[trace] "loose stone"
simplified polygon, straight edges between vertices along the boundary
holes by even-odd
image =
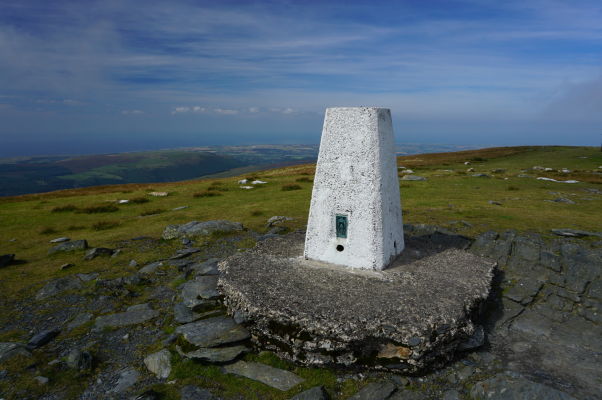
[[[0,268],[5,267],[9,265],[13,262],[15,258],[15,254],[3,254],[5,255],[0,255]]]
[[[112,256],[114,252],[114,250],[113,249],[105,248],[99,247],[101,248],[93,248],[87,251],[84,257],[84,260],[91,260],[99,256]]]
[[[56,238],[49,241],[49,243],[61,243],[70,241],[70,238],[68,237],[58,237],[60,238]]]
[[[88,352],[77,349],[73,349],[68,355],[66,361],[67,366],[73,369],[81,371],[92,370],[92,363],[93,359],[92,355]]]
[[[144,362],[149,371],[155,374],[158,378],[163,379],[169,377],[171,370],[171,354],[168,349],[164,349],[158,352],[148,355],[144,360]]]
[[[86,240],[76,240],[62,243],[56,246],[51,248],[48,253],[53,254],[59,252],[68,252],[72,251],[81,250],[88,248],[88,244]]]
[[[18,355],[29,357],[31,356],[31,353],[28,351],[26,346],[20,343],[8,342],[0,342],[0,362],[3,362],[9,359]]]
[[[206,389],[202,389],[196,386],[192,385],[187,385],[182,388],[180,393],[181,395],[181,400],[219,400],[219,398]]]
[[[349,400],[385,400],[389,398],[395,391],[396,387],[393,383],[384,381],[385,382],[374,382],[367,385],[354,395],[349,398]]]
[[[282,391],[287,391],[304,381],[303,379],[291,372],[284,370],[268,366],[264,364],[252,362],[239,361],[233,364],[223,367],[223,372],[242,376],[257,381],[261,382],[267,385]]]
[[[56,337],[60,333],[60,329],[51,329],[49,330],[45,330],[40,332],[32,337],[29,341],[27,345],[30,348],[34,349],[42,346],[48,343]]]
[[[250,336],[249,332],[243,327],[235,323],[234,319],[227,317],[219,316],[179,326],[176,330],[176,333],[181,334],[185,340],[194,345],[200,347],[213,347],[225,344],[247,340]]]
[[[232,347],[206,348],[201,348],[197,350],[185,353],[179,350],[180,354],[185,357],[211,363],[222,363],[229,362],[241,355],[249,351],[249,349],[245,346],[234,346]]]
[[[121,393],[126,391],[134,385],[138,381],[140,374],[133,368],[127,368],[120,373],[117,383],[111,392],[117,393]]]
[[[290,400],[328,400],[328,396],[323,386],[317,386],[312,388],[298,394],[291,398]]]

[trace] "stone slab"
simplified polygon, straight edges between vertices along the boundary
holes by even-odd
[[[140,304],[129,307],[125,312],[121,313],[111,314],[97,317],[95,324],[96,329],[101,329],[107,327],[115,328],[125,326],[143,323],[154,318],[159,315],[158,311],[152,309],[148,304],[144,303],[145,304]]]
[[[210,318],[194,322],[177,327],[175,332],[182,335],[186,341],[196,346],[203,347],[213,347],[225,344],[247,340],[250,336],[249,332],[243,327],[239,325],[231,318],[222,316],[217,317]]]
[[[289,390],[304,381],[303,379],[291,372],[269,366],[264,364],[252,362],[239,361],[233,364],[223,367],[223,372],[242,376],[263,383],[271,387],[284,391]]]

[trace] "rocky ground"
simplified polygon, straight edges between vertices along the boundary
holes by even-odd
[[[2,306],[12,310],[11,319],[0,333],[29,331],[28,340],[10,340],[0,343],[0,399],[134,399],[180,398],[184,399],[261,398],[261,393],[275,393],[272,398],[321,399],[333,398],[372,399],[602,399],[602,332],[599,306],[602,301],[600,270],[602,263],[602,241],[562,237],[546,241],[540,236],[512,232],[484,234],[472,240],[433,226],[406,226],[406,234],[445,248],[456,246],[495,260],[499,264],[492,292],[479,322],[485,327],[483,344],[475,350],[460,352],[447,367],[417,377],[353,369],[323,370],[321,374],[335,377],[323,386],[310,387],[310,375],[287,363],[275,361],[252,347],[249,333],[239,320],[226,315],[217,288],[217,261],[237,252],[251,241],[259,241],[276,234],[277,229],[266,235],[240,230],[237,224],[230,224],[233,233],[199,247],[181,230],[170,228],[167,233],[182,243],[181,249],[168,258],[145,265],[136,265],[136,253],[146,246],[157,246],[160,239],[138,238],[114,245],[133,257],[124,267],[121,276],[97,274],[74,274],[48,282],[32,299],[22,299]],[[249,392],[229,390],[227,376],[240,377],[232,382],[249,387]],[[87,251],[87,257],[110,257],[114,249]],[[197,231],[208,228],[192,224]],[[350,386],[360,389],[349,393]]]

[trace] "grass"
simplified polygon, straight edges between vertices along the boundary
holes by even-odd
[[[222,194],[215,191],[207,190],[199,192],[193,194],[194,199],[195,198],[212,197],[222,196]]]
[[[135,184],[93,187],[30,195],[0,198],[0,241],[2,253],[14,253],[27,263],[6,267],[0,270],[0,291],[6,298],[27,292],[30,296],[45,280],[65,275],[57,269],[61,264],[72,263],[77,265],[69,273],[90,272],[103,269],[109,274],[118,268],[119,258],[101,261],[93,260],[81,265],[81,253],[47,255],[49,235],[66,236],[76,239],[87,239],[91,247],[116,247],[117,242],[140,236],[160,237],[165,226],[199,220],[225,219],[241,222],[249,229],[264,233],[267,218],[274,215],[285,215],[295,219],[286,225],[291,230],[305,228],[312,188],[311,184],[290,183],[301,177],[313,177],[315,165],[305,164],[260,172],[261,179],[268,182],[261,190],[241,190],[237,182],[244,177],[238,177],[155,184]],[[398,164],[414,170],[416,174],[429,179],[423,182],[404,181],[400,185],[404,223],[416,224],[425,223],[452,227],[450,221],[464,220],[473,226],[462,228],[462,233],[471,236],[490,230],[502,231],[512,229],[549,234],[551,228],[568,228],[597,231],[602,224],[602,196],[586,192],[586,188],[602,188],[597,182],[580,179],[596,175],[592,171],[602,164],[602,153],[595,147],[545,147],[499,148],[399,157]],[[536,165],[557,169],[569,168],[581,183],[566,184],[516,177]],[[167,257],[175,244],[167,242],[143,255],[145,261],[136,256],[139,263]],[[150,211],[167,210],[141,222],[140,215],[149,212],[147,191],[166,191],[170,196],[152,198]],[[486,179],[459,173],[475,167],[476,173],[505,168],[505,173]],[[565,196],[575,201],[573,205],[543,201]],[[220,193],[206,197],[200,202],[192,201],[194,193]],[[68,207],[68,211],[83,210],[104,211],[74,214],[53,210]],[[481,157],[487,161],[467,165],[463,163],[475,157]],[[129,204],[117,208],[115,201],[129,197]],[[122,262],[126,263],[134,255],[125,249]],[[220,187],[228,191],[207,190],[208,187]],[[488,204],[489,200],[501,202],[502,206]],[[187,205],[186,209],[170,211],[177,207]],[[281,190],[295,184],[295,190]],[[456,173],[443,173],[439,170],[452,170]]]
[[[287,191],[300,190],[303,188],[299,185],[295,184],[284,184],[286,185],[282,185],[281,190],[283,191]]]

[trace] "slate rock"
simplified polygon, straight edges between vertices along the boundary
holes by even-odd
[[[224,372],[245,377],[252,380],[258,381],[276,389],[283,391],[289,390],[304,381],[303,379],[291,372],[269,366],[264,364],[252,362],[239,361],[233,364],[223,367]]]
[[[570,237],[586,237],[590,236],[601,237],[602,239],[602,232],[592,232],[580,230],[570,229],[552,229],[551,232],[559,236]]]
[[[38,384],[42,385],[46,385],[49,381],[50,380],[46,377],[42,376],[37,376],[33,378],[38,382]]]
[[[404,175],[401,179],[401,180],[406,181],[425,181],[428,179],[426,178],[421,176],[413,175]]]
[[[195,263],[188,266],[188,270],[196,276],[207,275],[218,275],[219,272],[217,264],[220,260],[216,258],[213,258],[201,263]]]
[[[210,300],[217,299],[220,295],[217,289],[217,284],[218,276],[202,276],[195,278],[197,279],[184,283],[181,287],[181,296],[185,305],[192,308],[199,304],[201,304],[203,299],[206,300]]]
[[[164,265],[162,261],[158,261],[148,264],[141,268],[138,272],[141,274],[151,274],[155,273],[156,270]]]
[[[158,311],[152,309],[146,302],[142,304],[134,305],[128,308],[125,312],[100,316],[96,318],[95,326],[98,330],[107,327],[116,328],[130,325],[143,323],[152,319],[159,315]]]
[[[180,393],[181,395],[181,400],[219,400],[219,398],[206,389],[202,389],[196,386],[192,385],[187,385],[182,388]]]
[[[210,235],[215,232],[222,232],[226,233],[239,231],[243,231],[243,226],[241,223],[224,220],[214,220],[210,221],[206,221],[202,222],[194,221],[181,225],[168,225],[164,230],[162,237],[163,239],[167,240],[186,237],[191,238],[198,236]]]
[[[86,282],[88,282],[97,279],[99,275],[98,273],[79,273],[81,274],[77,274],[77,276],[81,281]]]
[[[182,335],[187,342],[199,347],[213,347],[221,345],[245,340],[250,337],[249,332],[243,327],[239,325],[231,318],[222,316],[210,318],[194,322],[177,327],[175,332]]]
[[[0,342],[0,362],[6,361],[15,356],[20,355],[30,357],[31,355],[26,346],[20,343],[10,342]]]
[[[293,218],[285,216],[273,216],[268,219],[266,224],[268,228],[278,224],[282,222],[288,221],[292,221],[294,219]]]
[[[174,318],[177,323],[183,324],[193,322],[202,318],[205,318],[210,316],[214,316],[218,313],[222,313],[222,310],[213,310],[205,312],[196,312],[188,307],[183,303],[179,303],[174,306]],[[211,307],[217,306],[217,303],[213,301],[209,301]]]
[[[503,293],[504,297],[519,303],[526,305],[530,303],[537,294],[543,285],[543,283],[532,278],[528,278],[519,280],[516,284]]]
[[[75,276],[66,276],[68,277],[59,278],[49,282],[41,289],[37,292],[36,296],[36,300],[42,300],[63,292],[69,290],[74,290],[81,289],[83,286],[79,278]]]
[[[556,198],[551,201],[553,202],[568,204],[576,204],[575,202],[570,199],[564,198]]]
[[[121,393],[126,391],[134,385],[138,380],[140,375],[135,369],[130,367],[122,370],[120,374],[117,382],[115,386],[112,390],[113,393]]]
[[[490,178],[490,176],[484,173],[477,173],[472,175],[473,177]]]
[[[387,400],[430,400],[430,397],[428,397],[424,394],[420,392],[411,390],[399,390],[394,393],[394,394],[390,396]]]
[[[83,250],[88,248],[88,244],[86,240],[77,240],[73,241],[65,242],[51,248],[48,253],[53,254],[59,252],[67,252],[79,250]]]
[[[505,400],[545,399],[548,400],[575,400],[575,398],[563,392],[542,384],[530,381],[522,377],[512,377],[502,374],[498,374],[492,378],[482,381],[476,383],[469,392],[472,399]]]
[[[80,371],[87,371],[92,369],[93,356],[89,352],[78,349],[74,349],[69,352],[66,359],[66,363],[68,367]]]
[[[391,394],[396,391],[396,387],[393,383],[386,381],[380,382],[374,382],[367,385],[354,395],[349,398],[349,400],[383,400],[388,399]]]
[[[44,330],[34,335],[29,341],[27,345],[30,348],[34,349],[42,346],[52,341],[55,337],[59,335],[60,331],[59,329],[50,329],[48,330]]]
[[[183,249],[177,250],[175,255],[169,258],[172,259],[178,259],[185,258],[200,251],[200,249],[198,248],[187,248]]]
[[[317,386],[312,388],[298,394],[291,398],[290,400],[327,400],[329,399],[328,395],[323,386]]]
[[[66,264],[62,264],[59,268],[59,270],[65,270],[70,268],[74,266],[75,266],[75,264],[69,263],[64,263]]]
[[[13,262],[15,258],[15,254],[3,254],[5,255],[0,255],[0,268],[5,267],[9,265]]]
[[[460,395],[458,391],[453,389],[449,390],[447,390],[443,395],[442,400],[460,400]]]
[[[161,350],[161,351],[151,354],[144,358],[144,362],[149,371],[156,375],[160,379],[165,379],[170,376],[171,368],[171,353],[166,349]]]
[[[85,253],[84,260],[91,260],[97,257],[102,256],[112,256],[115,250],[107,248],[100,247],[98,248],[93,248],[89,250]]]
[[[61,243],[70,241],[70,238],[68,237],[61,237],[50,240],[49,242],[54,244],[55,243]]]
[[[207,348],[202,348],[189,352],[178,352],[184,357],[210,363],[224,363],[232,361],[241,355],[248,352],[250,350],[245,346],[233,346],[231,347]]]

